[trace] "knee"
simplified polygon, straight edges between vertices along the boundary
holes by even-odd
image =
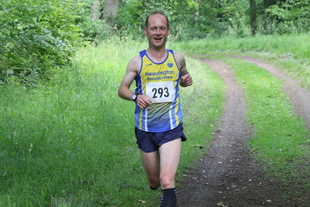
[[[169,176],[165,175],[166,176],[161,176],[160,178],[161,186],[163,189],[172,188],[176,187],[175,186],[175,184],[174,177]]]

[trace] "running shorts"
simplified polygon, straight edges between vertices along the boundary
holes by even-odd
[[[174,140],[180,137],[182,141],[186,141],[186,137],[184,133],[183,132],[183,125],[181,122],[177,127],[171,130],[163,132],[147,132],[143,131],[136,127],[135,130],[136,137],[137,141],[136,143],[137,143],[139,149],[145,152],[153,152],[158,150],[160,146],[170,141]]]

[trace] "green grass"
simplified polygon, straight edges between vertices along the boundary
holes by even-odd
[[[135,144],[133,112],[134,103],[120,99],[117,95],[118,88],[128,62],[140,50],[146,47],[147,43],[112,41],[101,44],[97,47],[88,46],[79,50],[73,62],[73,66],[63,70],[59,75],[50,80],[48,84],[34,89],[27,89],[20,86],[1,86],[0,91],[0,206],[25,207],[40,206],[66,207],[93,206],[157,206],[161,191],[150,191],[141,163],[139,152]],[[282,92],[282,81],[275,78],[265,71],[252,65],[239,60],[230,59],[226,62],[234,67],[237,79],[245,90],[248,103],[248,118],[253,127],[254,136],[249,143],[260,161],[264,161],[271,172],[277,172],[280,178],[298,179],[309,170],[308,164],[301,168],[300,164],[306,156],[309,145],[306,141],[309,133],[301,119],[294,114],[287,95]],[[204,64],[187,56],[187,66],[194,79],[194,86],[181,89],[185,131],[188,141],[183,144],[180,166],[177,177],[177,184],[182,178],[182,173],[195,166],[191,165],[206,151],[195,146],[200,145],[207,147],[222,111],[225,87],[220,78]],[[305,34],[298,36],[280,36],[239,39],[206,40],[184,43],[169,42],[169,48],[188,54],[220,55],[247,53],[273,62],[290,75],[300,80],[302,84],[310,88],[309,73],[308,38]],[[305,187],[310,186],[306,175],[302,181]],[[289,57],[288,61],[282,58]]]
[[[249,144],[255,153],[258,160],[265,163],[266,167],[270,169],[273,173],[277,173],[280,179],[289,178],[291,180],[296,179],[295,175],[301,179],[303,175],[310,168],[307,163],[301,164],[305,158],[309,156],[309,147],[308,142],[309,132],[304,121],[294,113],[294,110],[287,94],[283,92],[283,81],[273,76],[268,72],[252,64],[236,59],[228,59],[227,63],[233,67],[238,81],[245,91],[248,107],[247,115],[248,121],[252,126],[254,134],[250,140]]]
[[[286,73],[297,80],[299,80],[302,86],[310,89],[310,34],[299,34],[297,35],[283,35],[261,36],[241,38],[234,38],[230,37],[219,39],[207,39],[196,41],[177,43],[177,45],[187,51],[187,55],[203,54],[212,56],[215,55],[248,55],[261,58],[273,63],[280,68]]]
[[[72,67],[62,71],[60,75],[53,78],[47,85],[33,89],[26,89],[21,86],[11,86],[1,87],[0,112],[0,206],[24,207],[41,206],[69,207],[88,206],[157,206],[161,191],[151,191],[148,186],[144,171],[141,164],[139,151],[135,145],[133,112],[134,108],[133,102],[122,100],[117,95],[118,88],[128,62],[132,56],[138,54],[139,49],[145,49],[145,43],[125,42],[116,43],[111,42],[95,47],[89,46],[81,49],[77,54]],[[202,64],[188,57],[188,69],[193,75],[195,83],[193,87],[181,89],[182,100],[185,116],[184,123],[188,141],[184,143],[178,179],[182,173],[203,151],[193,145],[200,145],[207,146],[217,118],[221,113],[221,108],[223,101],[224,86],[219,78]],[[145,205],[140,201],[146,201]]]
[[[264,70],[253,65],[236,59],[228,58],[226,56],[239,55],[247,55],[262,59],[275,65],[285,73],[297,80],[300,85],[310,90],[310,59],[309,34],[301,34],[299,35],[267,36],[261,36],[236,39],[237,38],[225,38],[217,40],[211,39],[180,43],[176,44],[181,48],[186,49],[187,54],[194,57],[203,55],[205,57],[227,59],[227,64],[234,66],[236,78],[245,90],[247,95],[248,109],[248,119],[254,132],[249,144],[259,162],[263,162],[271,179],[280,181],[287,190],[291,191],[290,187],[299,188],[299,190],[295,189],[297,197],[300,189],[310,189],[310,183],[308,177],[310,168],[309,153],[309,132],[303,120],[294,114],[293,107],[287,95],[282,90],[283,85],[282,81],[274,77]]]

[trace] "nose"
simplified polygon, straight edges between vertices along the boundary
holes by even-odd
[[[157,29],[156,29],[155,33],[156,35],[160,35],[161,32],[159,28]]]

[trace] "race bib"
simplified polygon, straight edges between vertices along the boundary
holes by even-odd
[[[172,81],[167,81],[163,82],[154,82],[146,83],[146,95],[151,99],[153,103],[169,102],[173,102],[175,98],[175,92],[174,82]]]

